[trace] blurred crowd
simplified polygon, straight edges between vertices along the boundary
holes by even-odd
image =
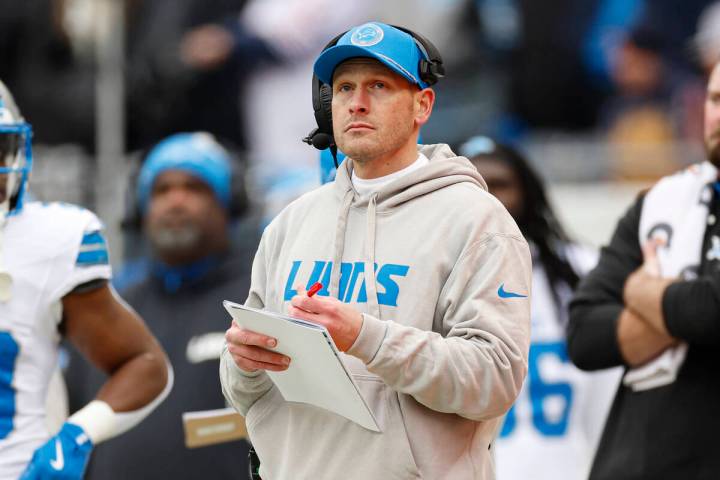
[[[528,0],[406,0],[389,3],[370,1],[348,7],[324,0],[203,0],[124,0],[124,119],[123,143],[128,152],[145,150],[175,131],[210,131],[264,174],[262,178],[271,185],[283,171],[316,167],[318,153],[298,142],[312,125],[309,82],[311,61],[332,34],[372,17],[425,32],[445,56],[448,80],[440,88],[437,115],[422,133],[428,144],[441,138],[452,143],[481,132],[516,144],[536,132],[557,131],[600,134],[610,142],[662,142],[701,139],[700,105],[705,73],[719,53],[720,7],[710,0],[612,0],[532,2]],[[108,32],[96,27],[107,2],[87,0],[29,0],[8,3],[0,16],[0,74],[33,120],[38,144],[79,144],[92,155],[96,147],[96,81],[99,69],[95,46]]]

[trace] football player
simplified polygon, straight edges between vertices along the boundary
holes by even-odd
[[[126,306],[107,284],[111,274],[102,224],[94,214],[82,208],[66,204],[27,201],[27,182],[31,167],[31,126],[24,121],[8,89],[0,81],[0,480],[31,479],[81,479],[92,449],[96,444],[132,428],[160,403],[172,385],[172,373],[163,351],[139,317]],[[48,385],[58,359],[58,343],[63,335],[89,360],[109,376],[93,401],[72,415],[53,437],[46,429],[45,410]]]

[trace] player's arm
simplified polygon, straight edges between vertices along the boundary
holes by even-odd
[[[108,375],[108,379],[98,392],[96,399],[105,403],[115,412],[128,412],[136,410],[149,404],[160,395],[168,384],[168,370],[166,357],[162,349],[137,314],[115,295],[108,284],[88,292],[67,294],[63,299],[65,334],[70,341],[85,358]]]
[[[172,384],[172,372],[162,349],[139,317],[122,302],[104,281],[99,287],[88,291],[68,293],[62,300],[65,335],[89,361],[108,374],[109,378],[98,393],[97,398],[71,416],[57,435],[36,451],[22,479],[78,479],[82,477],[91,449],[99,443],[129,430],[149,414],[169,392]]]

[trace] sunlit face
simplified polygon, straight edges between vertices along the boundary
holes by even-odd
[[[334,135],[338,147],[355,162],[362,163],[391,154],[411,142],[416,143],[416,135],[419,127],[418,118],[418,96],[421,90],[377,61],[366,58],[358,58],[346,61],[337,67],[333,79],[332,111]]]
[[[147,233],[156,251],[168,253],[181,253],[201,248],[208,235],[220,234],[221,230],[225,224],[225,213],[211,189],[205,182],[194,176],[180,170],[168,170],[158,175],[153,185],[149,206],[145,221]]]
[[[716,167],[720,167],[720,63],[713,68],[709,79],[705,104],[705,120],[704,122],[705,144],[708,160],[712,162]]]
[[[481,157],[472,161],[487,184],[489,192],[497,198],[505,207],[512,216],[518,221],[523,213],[523,203],[524,199],[520,180],[513,169],[506,163],[498,159]]]

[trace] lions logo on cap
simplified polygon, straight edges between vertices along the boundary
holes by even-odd
[[[384,35],[382,28],[375,24],[371,23],[367,23],[355,29],[350,40],[353,45],[362,46],[370,46],[378,44],[383,39]]]

